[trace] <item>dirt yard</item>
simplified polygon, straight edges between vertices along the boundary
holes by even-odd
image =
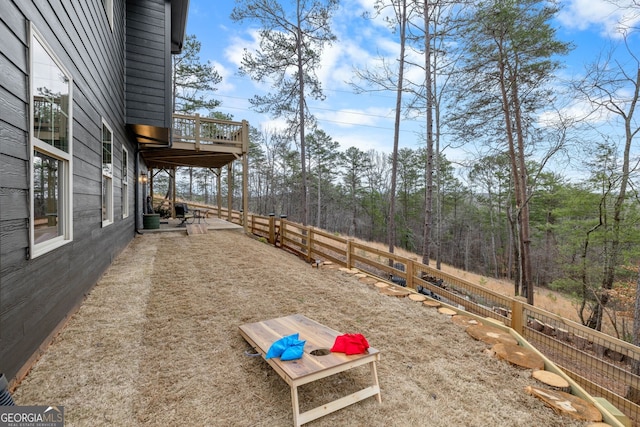
[[[315,269],[292,255],[234,231],[217,231],[189,237],[178,233],[149,234],[136,238],[112,265],[65,328],[13,394],[18,405],[64,405],[67,426],[130,425],[249,426],[292,426],[290,388],[263,359],[245,354],[253,351],[237,331],[240,324],[300,313],[341,332],[362,333],[382,355],[378,368],[383,404],[371,398],[314,421],[309,426],[582,426],[586,425],[556,414],[541,402],[523,391],[527,385],[536,385],[529,370],[518,369],[487,354],[488,345],[473,339],[447,316],[412,300],[381,295],[375,287],[359,282],[357,278],[337,270]],[[359,368],[301,387],[300,396],[303,411],[355,391],[369,382],[368,369]]]

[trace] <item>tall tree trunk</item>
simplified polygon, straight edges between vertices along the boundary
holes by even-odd
[[[356,236],[357,230],[357,200],[356,193],[357,187],[354,179],[351,184],[352,186],[351,190],[352,198],[352,208],[353,208],[352,212],[351,229],[349,234],[352,236]]]
[[[297,4],[298,9],[297,14],[298,24],[296,29],[297,31],[296,44],[298,67],[299,101],[299,122],[301,170],[301,187],[303,207],[302,224],[306,226],[309,222],[309,200],[306,167],[305,130],[305,113],[304,90],[304,78],[302,32],[300,25],[302,20],[300,6],[300,0]]]
[[[634,83],[635,90],[627,114],[621,114],[625,122],[625,147],[623,157],[622,173],[620,183],[620,188],[614,206],[613,229],[613,236],[611,242],[610,250],[605,262],[605,269],[601,291],[596,295],[598,304],[596,308],[592,313],[587,325],[588,326],[597,330],[601,330],[604,310],[609,300],[609,291],[612,290],[615,278],[615,270],[619,261],[620,232],[623,221],[623,209],[626,196],[626,189],[628,185],[630,170],[630,151],[633,139],[640,128],[632,129],[633,117],[640,93],[640,66],[638,68]]]
[[[528,191],[528,174],[526,166],[524,139],[524,132],[521,113],[521,107],[517,83],[514,76],[511,86],[511,97],[513,101],[513,105],[516,129],[517,149],[518,163],[520,167],[518,174],[519,183],[518,187],[520,192],[519,199],[520,212],[519,215],[521,250],[520,260],[521,266],[522,288],[525,290],[528,304],[534,305],[534,291],[533,286],[530,249],[531,245],[529,214]],[[517,54],[516,56],[516,68],[518,65]]]
[[[165,198],[166,200],[170,200],[174,197],[173,193],[175,178],[176,168],[174,167],[175,168],[165,169],[167,173],[169,178],[168,181],[167,192],[166,190]]]
[[[442,240],[443,218],[442,214],[443,196],[443,180],[441,168],[440,145],[440,114],[439,101],[437,101],[435,107],[435,121],[436,127],[435,138],[435,154],[434,167],[436,178],[436,237],[435,241],[436,253],[436,268],[441,271],[442,257]],[[437,85],[435,79],[435,69],[434,72],[434,99],[436,99],[436,89]]]
[[[396,238],[396,222],[395,224],[397,174],[400,121],[402,109],[402,98],[405,56],[407,5],[406,0],[401,0],[399,15],[400,35],[400,45],[399,66],[397,86],[394,131],[394,142],[392,156],[392,172],[391,181],[389,213],[387,234],[388,234],[389,253],[394,253]],[[388,263],[392,264],[391,258]]]
[[[520,286],[520,276],[519,272],[520,270],[519,255],[520,251],[517,243],[518,239],[518,234],[517,227],[518,229],[517,219],[511,209],[508,209],[507,216],[509,224],[509,249],[507,252],[509,255],[509,259],[507,264],[508,268],[508,278],[514,280],[514,295],[519,296],[522,294]]]
[[[542,275],[541,286],[548,286],[551,281],[553,275],[550,270],[553,260],[552,254],[554,250],[553,240],[553,234],[551,226],[553,219],[552,212],[548,210],[546,221],[545,239],[544,264],[545,268]]]
[[[496,227],[494,210],[492,201],[493,199],[492,192],[490,189],[488,193],[490,202],[489,209],[490,222],[491,232],[491,253],[493,268],[493,274],[496,279],[499,277],[498,268],[497,252],[496,243],[495,233]]]
[[[523,132],[519,101],[517,91],[517,83],[515,79],[516,71],[511,70],[511,78],[507,77],[507,65],[504,60],[505,56],[501,40],[498,46],[501,56],[498,64],[499,70],[499,80],[506,134],[514,184],[514,190],[516,202],[515,220],[517,224],[519,275],[518,280],[521,289],[529,304],[533,305],[533,292],[532,288],[529,249],[530,245],[529,228],[529,213],[527,195],[527,176],[524,152],[524,143]]]
[[[516,208],[515,212],[511,214],[512,222],[511,230],[518,230],[519,216],[522,203],[520,199],[521,194],[519,186],[520,182],[518,175],[518,168],[511,116],[511,104],[509,100],[507,86],[505,66],[504,62],[500,61],[498,65],[500,76],[499,80],[502,102],[502,107],[505,125],[509,156],[514,184],[514,191],[516,198]],[[521,253],[520,232],[511,232],[516,242],[514,246],[514,252],[518,251],[517,257],[519,262],[522,252]],[[516,295],[520,295],[518,284],[522,284],[522,277],[519,273],[515,285]],[[522,272],[522,268],[518,268],[518,272]]]
[[[633,334],[632,343],[637,346],[640,345],[640,266],[638,270],[638,275],[636,283],[636,291],[633,327]],[[635,403],[640,402],[640,390],[632,386],[628,386],[626,391],[625,398]],[[631,365],[631,372],[636,375],[640,375],[640,360],[632,360]]]
[[[432,218],[433,152],[433,117],[432,113],[433,107],[433,93],[431,69],[431,41],[429,11],[429,0],[424,0],[425,51],[425,75],[426,97],[426,139],[427,151],[426,174],[425,203],[423,238],[422,263],[429,266],[430,250],[430,241]]]
[[[627,116],[628,118],[625,122],[625,130],[627,137],[627,146],[631,146],[631,140],[636,133],[631,128],[631,124],[630,119],[633,115],[640,93],[640,67],[639,65],[636,76],[635,94],[631,108],[631,113]],[[633,343],[636,345],[640,345],[640,268],[636,288],[636,295],[633,328]],[[633,365],[633,371],[636,375],[640,374],[640,360]]]
[[[442,243],[443,217],[442,213],[444,197],[443,196],[443,173],[441,170],[440,141],[441,131],[440,111],[441,100],[437,81],[439,69],[438,64],[437,55],[433,55],[433,93],[435,120],[435,153],[434,168],[436,179],[436,214],[435,218],[436,226],[436,237],[435,241],[436,253],[436,268],[441,271],[442,257]],[[438,34],[438,19],[434,19],[433,22],[435,34]]]
[[[321,172],[319,168],[318,173],[317,195],[317,222],[316,226],[321,229]]]
[[[208,172],[208,168],[205,172],[204,179],[204,203],[206,204],[210,204],[209,195],[209,187],[208,176],[209,178]]]

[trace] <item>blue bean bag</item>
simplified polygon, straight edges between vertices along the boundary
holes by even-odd
[[[304,346],[306,342],[305,340],[299,340],[299,334],[297,333],[282,338],[272,343],[265,357],[267,359],[278,357],[280,357],[282,361],[295,360],[301,358],[303,354]]]

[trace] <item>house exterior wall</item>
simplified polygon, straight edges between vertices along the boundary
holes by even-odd
[[[127,58],[125,69],[126,123],[145,123],[156,127],[171,128],[171,109],[165,107],[172,103],[171,77],[171,57],[165,54],[171,50],[171,7],[170,3],[164,0],[136,0],[127,2],[126,9],[126,52]]]
[[[71,1],[67,0],[2,0],[0,6],[0,143],[0,371],[12,380],[21,376],[29,363],[80,303],[115,257],[134,238],[136,217],[134,197],[138,196],[136,174],[136,142],[126,126],[125,77],[133,80],[132,68],[126,66],[126,40],[128,4],[137,5],[151,3],[157,8],[136,9],[139,16],[150,12],[149,22],[163,21],[162,15],[168,2],[113,0],[113,29],[110,23],[102,0]],[[35,27],[72,78],[72,138],[72,201],[73,241],[36,257],[29,256],[30,186],[31,166],[29,132],[30,112],[29,69],[30,23]],[[113,222],[105,227],[102,220],[102,121],[113,130]],[[123,147],[128,151],[128,191],[130,215],[123,219],[121,201],[122,155]],[[148,107],[166,121],[166,112],[160,107],[168,95],[164,93]],[[166,43],[166,32],[156,32],[146,40],[149,45],[160,46]],[[145,108],[138,103],[132,110],[143,112]],[[165,50],[164,56],[168,58],[170,50]]]

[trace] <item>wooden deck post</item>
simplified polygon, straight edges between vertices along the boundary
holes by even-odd
[[[149,177],[150,194],[151,198],[151,205],[153,208],[154,198],[154,179],[153,168],[149,168],[149,173],[148,171]],[[146,212],[147,208],[146,207],[146,200],[144,201],[145,205],[145,209],[143,209],[143,212],[150,213],[154,213],[153,211],[151,212]]]
[[[248,158],[249,136],[249,128],[247,120],[242,120],[242,134],[243,138],[242,143],[242,151],[243,153],[242,157],[243,173],[242,180],[243,190],[242,188],[243,196],[243,210],[244,214],[243,219],[243,224],[245,233],[247,233],[247,217],[249,213],[248,206],[248,173],[249,165]]]
[[[217,174],[216,172],[217,180],[217,216],[220,220],[222,217],[222,204],[221,183],[221,168],[217,168]]]
[[[354,239],[350,238],[347,240],[346,247],[346,268],[352,268],[352,244],[353,240]]]
[[[175,207],[176,201],[176,168],[174,167],[169,170],[169,173],[172,178],[170,181],[172,182],[172,207],[171,205],[172,218],[175,219],[176,217]]]
[[[232,163],[227,163],[227,174],[228,178],[227,180],[228,184],[227,205],[227,220],[232,223],[232,204],[233,182],[233,174]]]

